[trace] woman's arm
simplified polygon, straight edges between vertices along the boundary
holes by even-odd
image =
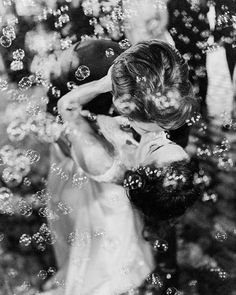
[[[109,70],[107,75],[104,77],[98,80],[93,81],[79,86],[74,89],[62,97],[58,102],[58,109],[59,113],[63,115],[64,112],[69,109],[69,110],[79,108],[86,104],[92,100],[97,96],[102,93],[105,93],[111,91],[112,89],[111,77],[110,76],[111,70]]]
[[[79,166],[83,169],[85,173],[89,174],[91,177],[94,176],[102,175],[108,171],[112,166],[114,162],[114,148],[103,136],[98,134],[91,126],[89,122],[82,115],[78,115],[78,111],[70,111],[67,117],[70,117],[70,121],[67,121],[67,134],[68,138],[71,143],[72,152],[72,156]]]

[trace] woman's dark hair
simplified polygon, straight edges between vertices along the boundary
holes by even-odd
[[[158,40],[151,40],[138,43],[120,55],[115,61],[112,70],[111,75],[113,87],[113,97],[114,101],[120,99],[128,103],[126,108],[117,111],[136,121],[149,122],[156,122],[160,126],[166,129],[176,129],[185,124],[186,120],[190,119],[197,109],[197,101],[193,94],[192,87],[188,75],[188,67],[187,63],[176,49],[169,44]],[[132,103],[134,107],[129,107],[129,103]]]
[[[196,167],[193,167],[193,163],[184,160],[171,163],[171,165],[160,168],[149,166],[145,167],[141,167],[134,171],[130,170],[126,172],[124,180],[124,186],[127,190],[127,194],[132,204],[143,215],[145,228],[150,234],[156,235],[159,229],[160,223],[176,218],[184,214],[187,208],[191,207],[198,198],[200,194],[200,190],[194,182],[194,177],[196,174]]]

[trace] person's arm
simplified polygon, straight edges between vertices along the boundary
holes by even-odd
[[[108,171],[112,166],[114,162],[114,148],[103,136],[98,134],[96,130],[92,128],[90,123],[80,114],[78,110],[68,111],[67,120],[67,131],[66,131],[68,139],[71,143],[72,156],[76,162],[83,170],[83,171],[91,176],[95,176],[102,175]]]
[[[74,89],[62,97],[58,102],[58,109],[59,113],[63,115],[63,113],[67,110],[69,110],[79,108],[88,103],[101,93],[105,93],[111,91],[112,89],[111,76],[110,78],[111,72],[111,68],[110,68],[107,75],[99,80],[96,80],[79,86]]]

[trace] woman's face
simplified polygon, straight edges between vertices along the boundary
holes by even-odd
[[[153,165],[157,167],[162,167],[166,165],[168,165],[173,162],[185,160],[189,160],[189,156],[188,155],[182,147],[178,145],[166,138],[163,137],[159,137],[161,138],[155,140],[155,145],[152,146],[151,152],[146,153],[145,159],[142,164],[142,165],[146,166],[149,165]],[[149,144],[149,151],[150,149],[150,142]],[[145,149],[145,145],[143,148]]]

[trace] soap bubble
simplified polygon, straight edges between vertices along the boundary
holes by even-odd
[[[31,236],[27,234],[23,234],[23,236],[22,234],[19,240],[19,243],[23,246],[27,247],[28,246],[31,244]]]
[[[168,250],[168,243],[166,241],[162,240],[157,240],[153,243],[153,247],[155,251],[162,252],[167,252]]]
[[[86,78],[90,76],[90,71],[88,67],[84,65],[80,65],[82,66],[79,66],[75,73],[75,76],[77,80],[82,81],[86,79]]]
[[[13,195],[10,189],[5,187],[1,187],[0,190],[0,213],[3,214],[12,215],[14,214],[14,210],[12,202],[13,196]]]
[[[119,44],[120,48],[124,50],[129,49],[127,48],[131,47],[131,44],[128,39],[125,39],[119,42]]]
[[[11,46],[12,42],[12,40],[6,36],[2,36],[0,39],[0,43],[3,47],[7,48]]]
[[[216,232],[215,232],[214,236],[217,241],[222,242],[226,241],[228,237],[226,232],[224,231],[218,231]]]
[[[70,20],[70,18],[68,14],[61,14],[58,19],[58,22],[64,24],[68,23]]]
[[[21,199],[18,203],[19,213],[24,216],[28,217],[32,215],[33,210],[32,205],[27,202],[23,199]]]
[[[17,186],[22,182],[23,177],[19,173],[14,167],[8,167],[3,170],[2,177],[3,181],[8,184],[8,185],[12,187]]]
[[[115,56],[113,55],[115,54],[113,49],[111,48],[109,48],[105,51],[106,57],[110,58],[109,57]]]
[[[19,71],[23,69],[24,67],[23,62],[18,60],[13,60],[15,61],[12,61],[10,65],[10,69],[13,71]]]
[[[29,80],[29,77],[24,77],[19,81],[18,85],[20,89],[20,90],[24,91],[22,90],[27,90],[32,86],[32,82],[30,78]]]
[[[25,57],[25,53],[23,49],[18,49],[14,51],[12,55],[13,55],[13,59],[17,60],[21,60]]]
[[[43,270],[41,270],[39,271],[37,276],[42,280],[45,280],[46,279],[48,274],[47,271]]]
[[[154,285],[160,288],[164,287],[163,286],[163,282],[160,276],[156,273],[153,273],[149,275],[147,279],[148,284],[150,285]]]
[[[166,291],[166,295],[180,295],[179,291],[174,287],[169,287]]]
[[[52,95],[56,98],[60,98],[61,94],[61,91],[55,86],[54,85],[51,89],[51,91]]]
[[[70,214],[73,210],[72,208],[61,201],[59,202],[58,202],[57,206],[57,210],[60,214],[65,215],[66,215]]]
[[[0,78],[0,91],[3,91],[7,89],[8,87],[8,82],[5,80]]]
[[[67,83],[67,87],[69,91],[70,91],[76,88],[77,87],[79,86],[75,83],[76,82],[70,81],[68,82]]]
[[[43,205],[46,205],[48,202],[52,197],[51,193],[45,189],[38,191],[37,193],[33,195],[33,199],[34,198],[36,202],[38,202]]]
[[[31,180],[27,177],[26,176],[23,180],[23,184],[28,187],[31,185]]]
[[[12,141],[20,141],[24,139],[27,133],[27,128],[26,124],[19,119],[17,119],[13,121],[8,125],[7,130],[8,138]]]
[[[2,34],[3,32],[4,37],[6,37],[12,41],[13,40],[16,38],[15,30],[13,26],[9,25],[11,26],[7,26],[2,29]]]
[[[37,151],[33,150],[30,150],[30,149],[26,151],[25,156],[29,159],[31,164],[33,164],[39,161],[40,159],[40,155]]]
[[[76,187],[82,187],[86,182],[87,184],[88,179],[86,175],[84,174],[82,170],[80,171],[76,172],[78,173],[73,174],[72,179],[72,185]]]

